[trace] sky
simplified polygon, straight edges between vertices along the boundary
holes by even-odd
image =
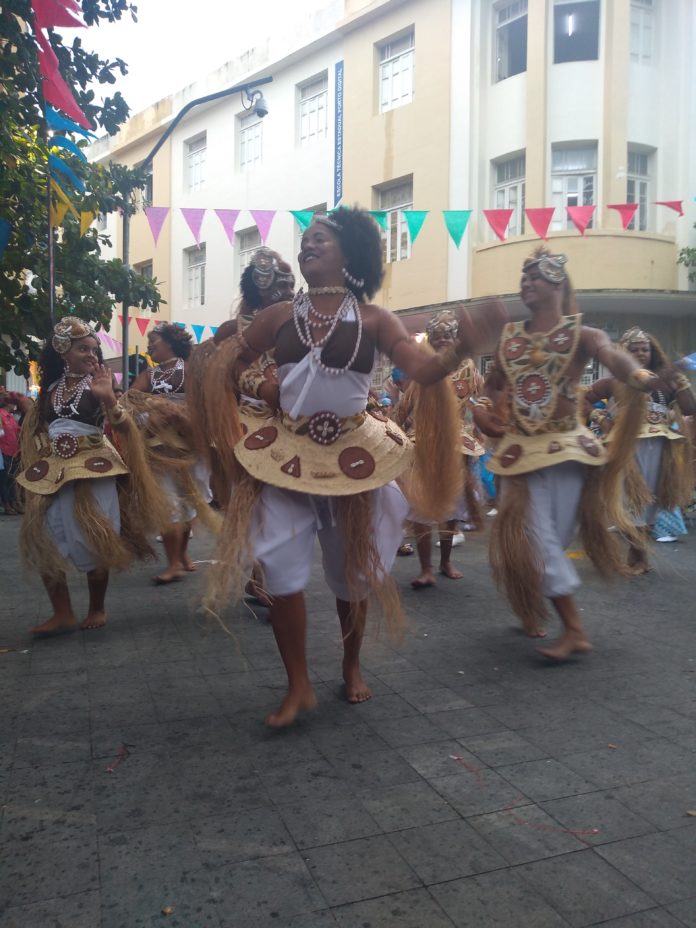
[[[298,16],[323,5],[322,0],[208,0],[136,0],[138,22],[134,24],[128,14],[120,22],[76,30],[60,29],[66,40],[73,35],[79,35],[85,48],[111,59],[118,57],[127,62],[130,72],[124,79],[118,75],[116,85],[106,85],[106,95],[119,89],[134,114],[217,68],[267,38],[271,29],[281,36]]]

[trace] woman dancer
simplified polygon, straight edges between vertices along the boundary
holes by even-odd
[[[426,353],[413,343],[396,315],[364,301],[378,290],[383,275],[380,231],[370,216],[362,210],[339,208],[330,217],[317,217],[303,235],[298,263],[310,289],[290,303],[278,304],[260,313],[245,332],[236,366],[238,376],[265,351],[274,350],[280,385],[258,382],[257,395],[278,411],[273,421],[244,437],[234,449],[242,469],[226,517],[208,605],[219,611],[231,586],[239,596],[247,567],[254,558],[262,564],[267,588],[273,598],[270,619],[288,677],[288,692],[278,709],[267,717],[267,725],[284,727],[317,702],[309,678],[305,650],[306,612],[303,592],[310,578],[314,537],[320,538],[326,580],[336,597],[344,644],[343,675],[348,701],[359,702],[371,696],[358,662],[370,589],[380,598],[388,619],[400,620],[398,597],[388,573],[399,545],[408,504],[393,480],[411,464],[413,450],[405,435],[382,414],[365,413],[376,349],[384,353],[410,377],[424,384],[434,383],[456,368],[478,339],[469,316],[463,314],[457,342],[443,354]],[[437,389],[427,416],[432,432],[428,459],[444,465],[449,448],[454,469],[459,467],[454,438],[459,426],[454,408],[451,429],[439,428],[450,392]],[[502,321],[495,308],[487,314],[485,336]],[[432,482],[422,481],[434,497],[442,487],[433,476]],[[436,501],[447,508],[454,501],[447,498]]]
[[[111,568],[124,569],[134,557],[153,556],[145,537],[163,515],[165,501],[149,473],[137,428],[113,395],[111,372],[104,366],[98,339],[91,327],[77,317],[64,317],[55,327],[52,338],[46,342],[39,363],[41,382],[39,396],[22,427],[22,471],[17,479],[26,492],[26,510],[19,539],[24,562],[41,575],[54,611],[51,617],[31,630],[35,636],[50,636],[78,628],[65,575],[70,565],[87,574],[90,607],[80,629],[95,629],[106,625],[105,597]],[[120,445],[129,467],[103,434],[105,416],[120,435]]]
[[[693,494],[693,471],[682,416],[693,415],[696,410],[696,399],[686,376],[673,367],[657,339],[637,326],[625,331],[619,342],[620,347],[632,355],[639,365],[660,377],[644,403],[644,417],[635,454],[635,467],[629,469],[627,483],[629,502],[633,504],[636,527],[640,530],[638,543],[629,545],[628,565],[635,574],[643,574],[651,569],[648,559],[648,532],[653,527],[659,509],[670,511],[691,502]],[[611,442],[611,425],[618,405],[616,401],[618,381],[614,378],[605,378],[595,382],[586,393],[586,400],[591,404],[608,401],[607,410],[598,414]]]

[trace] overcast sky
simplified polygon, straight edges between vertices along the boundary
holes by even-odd
[[[86,49],[97,52],[103,57],[120,57],[129,64],[129,74],[124,78],[119,77],[116,85],[108,85],[107,94],[119,89],[134,113],[192,82],[265,39],[272,29],[281,35],[302,12],[324,5],[321,0],[226,0],[196,0],[190,3],[183,0],[136,0],[139,22],[133,23],[128,15],[116,24],[107,24],[74,31],[81,38]],[[66,39],[74,33],[70,30],[60,29]]]

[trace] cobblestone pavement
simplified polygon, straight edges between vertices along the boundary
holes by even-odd
[[[466,578],[414,594],[407,584],[417,571],[416,557],[397,560],[396,574],[413,625],[398,648],[383,635],[366,643],[364,662],[375,698],[355,708],[341,700],[339,625],[317,569],[308,596],[311,613],[308,653],[321,707],[288,731],[267,731],[260,720],[282,697],[284,677],[268,623],[244,613],[235,623],[240,648],[219,628],[192,616],[205,571],[167,588],[151,586],[152,567],[113,578],[108,629],[31,642],[26,629],[48,613],[40,585],[22,578],[16,553],[17,519],[1,517],[0,719],[0,928],[384,928],[579,928],[601,924],[613,928],[696,928],[696,563],[693,540],[654,547],[655,574],[609,585],[597,580],[583,558],[576,561],[586,582],[580,602],[597,651],[565,666],[548,666],[519,632],[489,578],[484,538],[471,537],[454,555]],[[211,546],[196,537],[193,555],[209,559]],[[84,611],[86,594],[80,582],[75,600]]]

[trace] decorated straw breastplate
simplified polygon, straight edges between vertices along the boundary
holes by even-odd
[[[558,402],[561,397],[577,404],[576,386],[566,374],[575,354],[581,333],[582,313],[564,317],[558,325],[548,332],[526,332],[524,321],[506,324],[500,344],[498,361],[507,378],[511,412],[510,430],[525,435],[535,435],[547,432],[569,431],[576,427],[576,414],[558,417]]]

